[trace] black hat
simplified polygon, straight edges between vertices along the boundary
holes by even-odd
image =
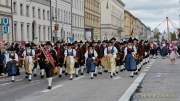
[[[25,46],[26,47],[30,47],[31,46],[30,43],[26,43]]]
[[[133,41],[138,41],[138,39],[134,38]]]
[[[52,44],[49,40],[48,42],[47,40],[46,45],[48,45],[52,46]]]
[[[133,39],[130,37],[128,41],[128,43],[133,43]]]

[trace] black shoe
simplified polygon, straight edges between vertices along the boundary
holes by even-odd
[[[69,73],[65,73],[65,76],[69,75],[67,74]]]
[[[37,74],[32,75],[35,77],[37,77]]]
[[[11,82],[15,82],[15,80],[11,80]]]
[[[41,75],[41,79],[45,78],[43,77],[45,76]]]
[[[27,80],[28,76],[28,75],[26,75],[25,77]]]
[[[91,80],[95,78],[91,77],[90,80],[91,78]]]
[[[68,79],[71,80],[73,80],[73,78]]]
[[[105,70],[103,71],[106,73],[109,71]]]
[[[113,78],[112,74],[110,77],[111,78]]]
[[[30,79],[28,79],[28,81],[33,81]]]
[[[119,74],[119,72],[116,72],[116,74]]]
[[[78,75],[75,75],[75,77],[78,77]]]
[[[138,72],[134,72],[134,75],[138,75]]]
[[[97,74],[92,74],[96,77],[97,77]]]
[[[102,72],[99,72],[97,73],[102,75]]]
[[[113,76],[116,76],[116,73],[113,73]]]
[[[84,75],[84,73],[81,73],[81,75]]]
[[[61,76],[63,75],[59,75],[59,78],[63,77]]]
[[[52,88],[52,86],[48,86],[47,90],[48,89],[51,90]]]

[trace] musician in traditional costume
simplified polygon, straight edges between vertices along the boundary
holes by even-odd
[[[93,79],[94,78],[94,74],[96,69],[96,63],[95,62],[98,55],[96,51],[91,44],[88,48],[88,49],[85,54],[86,64],[87,71],[90,75],[90,78]]]
[[[106,58],[108,72],[110,72],[110,77],[112,78],[115,73],[116,69],[116,60],[118,51],[116,47],[111,44],[113,43],[109,42],[108,41],[108,45],[106,49],[105,47],[104,54]]]
[[[149,61],[150,48],[150,45],[148,41],[145,41],[144,45],[145,53],[145,58],[144,56],[145,60],[146,65]]]
[[[101,55],[101,50],[100,52],[101,48],[100,50],[101,46],[101,42],[100,39],[97,43],[97,45],[95,47],[96,53],[97,51],[98,57],[96,59],[97,71],[98,69],[98,74],[102,74],[102,68],[103,70],[101,63],[101,59],[103,55]],[[104,53],[103,51],[102,53]]]
[[[72,48],[73,45],[72,44],[68,44],[68,46],[64,53],[65,57],[64,60],[64,64],[66,64],[66,73],[70,75],[70,80],[74,79],[73,78],[73,74],[75,73],[75,66],[74,68],[75,64],[76,50]]]
[[[18,60],[18,55],[16,53],[14,49],[10,49],[9,53],[9,57],[8,58],[7,57],[8,61],[6,65],[8,76],[11,76],[11,81],[14,82],[15,82],[15,76],[17,75],[18,71],[17,72],[18,68],[17,66]]]
[[[81,41],[81,49],[80,47],[81,55],[81,61],[80,72],[82,76],[84,74],[85,64],[85,58],[84,54],[85,54],[87,50],[89,45],[88,42],[87,43],[86,41],[84,45]]]
[[[39,47],[39,53],[37,54],[38,58],[38,62],[40,69],[40,75],[42,80],[45,76],[45,72],[46,62],[46,58],[43,52],[44,51],[40,49],[43,48],[44,50],[44,44],[40,44],[42,45]]]
[[[64,50],[63,43],[58,41],[57,43],[56,41],[56,45],[55,49],[57,53],[57,64],[59,68],[59,77],[62,77],[62,73],[63,69],[62,71],[63,67],[64,63],[63,65],[64,61]]]
[[[82,53],[81,55],[80,45],[76,42],[74,44],[74,48],[76,52],[75,63],[75,76],[78,77],[79,75],[80,65],[81,61],[81,57]]]
[[[136,61],[134,57],[137,52],[137,50],[135,46],[133,44],[133,40],[130,38],[128,42],[128,44],[124,51],[124,57],[126,70],[130,71],[131,72],[130,76],[133,77],[134,77],[134,72],[137,70]]]
[[[25,59],[25,71],[29,81],[33,80],[32,79],[33,66],[34,66],[33,60],[35,56],[35,51],[34,50],[30,48],[30,44],[28,42],[25,46],[26,48],[24,52],[23,51],[23,55]]]
[[[49,42],[46,42],[46,44],[45,51],[41,46],[41,49],[44,55],[46,60],[45,67],[46,76],[48,81],[48,89],[51,89],[52,87],[52,78],[55,74],[54,75],[54,71],[56,68],[57,58],[57,54],[51,43],[52,42],[47,41]]]

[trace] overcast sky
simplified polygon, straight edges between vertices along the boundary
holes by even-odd
[[[154,28],[164,20],[165,20],[166,16],[168,16],[172,21],[172,22],[176,24],[174,26],[178,27],[179,25],[179,17],[178,17],[180,13],[180,7],[179,0],[121,0],[125,3],[126,7],[125,8],[135,15],[137,17],[141,19],[145,24],[149,26],[153,29]],[[163,31],[162,26],[165,26],[165,24],[162,24],[159,28]]]

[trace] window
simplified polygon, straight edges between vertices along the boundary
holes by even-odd
[[[46,39],[46,26],[43,26],[43,36],[44,40],[43,41],[47,40]]]
[[[26,8],[26,16],[29,17],[30,16],[29,11],[29,5],[27,5]]]
[[[38,11],[38,18],[41,19],[41,12],[39,8]]]
[[[6,6],[10,6],[10,4],[9,0],[6,0]]]
[[[32,7],[33,18],[35,18],[35,7]]]
[[[43,10],[43,20],[45,20],[45,10]]]
[[[15,20],[14,25],[14,35],[16,41],[17,38],[17,22]]]
[[[51,12],[47,11],[47,19],[50,20],[50,13]]]
[[[41,25],[39,25],[39,41],[42,41],[40,40],[41,34]]]
[[[23,4],[20,4],[20,15],[23,16]]]
[[[17,13],[17,3],[15,2],[13,2],[13,13]]]
[[[30,24],[28,22],[27,27],[27,33],[28,41],[30,41],[29,37],[30,39]]]
[[[24,41],[24,23],[21,23],[21,41]]]

